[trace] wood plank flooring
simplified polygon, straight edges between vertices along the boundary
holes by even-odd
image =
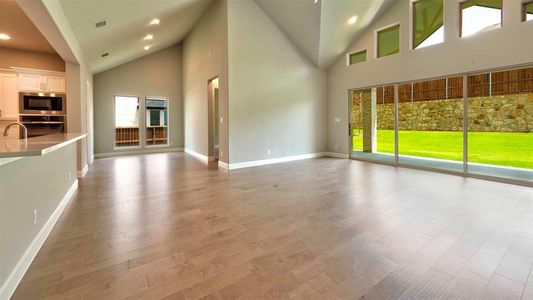
[[[206,165],[183,153],[172,153],[98,159],[80,183],[79,190],[63,214],[18,287],[12,299],[361,299],[533,299],[533,189],[529,188],[474,179],[340,159],[323,158],[237,170],[228,173]]]

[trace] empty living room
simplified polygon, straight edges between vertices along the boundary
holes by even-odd
[[[0,300],[74,299],[533,299],[533,0],[0,0]]]

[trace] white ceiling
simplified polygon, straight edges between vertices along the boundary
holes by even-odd
[[[11,38],[10,40],[0,40],[0,47],[11,48],[23,50],[47,53],[56,53],[54,49],[32,22],[20,7],[15,0],[0,0],[0,33],[8,34]]]
[[[280,28],[302,51],[315,65],[321,68],[327,68],[344,52],[355,38],[378,16],[391,4],[394,0],[318,0],[315,4],[315,0],[255,0],[258,4]],[[354,15],[358,16],[357,22],[351,25],[346,21]]]
[[[194,25],[213,0],[90,0],[59,0],[93,72],[98,73],[133,60],[145,55],[162,49],[181,41]],[[148,23],[154,18],[160,19],[160,24],[151,26]],[[107,26],[95,28],[95,23],[106,20]],[[155,38],[151,41],[142,40],[147,34],[152,34]],[[108,57],[102,59],[101,55],[106,52],[110,53]],[[147,51],[143,50],[145,45],[153,46]]]

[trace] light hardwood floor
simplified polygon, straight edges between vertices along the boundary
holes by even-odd
[[[204,164],[183,153],[173,153],[98,159],[80,183],[79,190],[66,209],[16,291],[13,299],[121,299],[236,299],[288,298],[293,299],[449,299],[533,299],[533,189],[481,180],[339,159],[322,158],[225,172]]]

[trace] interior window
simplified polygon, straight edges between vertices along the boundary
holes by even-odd
[[[137,97],[115,96],[115,147],[126,147],[139,146],[139,100]]]
[[[377,32],[377,56],[378,58],[394,54],[399,53],[400,37],[400,25],[398,24],[382,30]]]
[[[164,99],[146,98],[146,133],[145,133],[147,145],[164,145],[168,144],[168,100]]]
[[[486,31],[495,28],[501,27],[502,17],[502,0],[468,0],[460,4],[461,14],[461,36],[463,37]]]
[[[443,10],[443,0],[420,0],[413,3],[413,49],[420,48],[444,42]]]

